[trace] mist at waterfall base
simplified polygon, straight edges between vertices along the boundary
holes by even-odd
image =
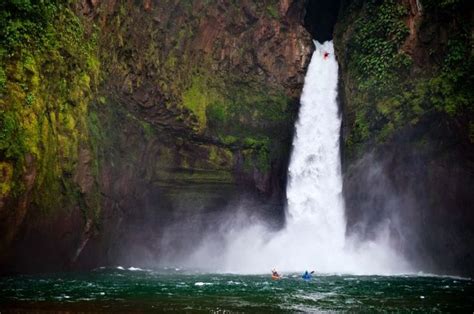
[[[370,240],[360,241],[356,235],[346,238],[346,225],[342,192],[342,180],[340,160],[340,139],[341,117],[337,103],[338,69],[332,40],[322,44],[315,42],[316,47],[309,65],[305,80],[289,169],[289,179],[287,187],[288,209],[285,229],[276,232],[268,229],[260,222],[242,211],[237,210],[234,216],[216,226],[216,230],[204,238],[201,243],[180,265],[212,271],[240,273],[266,273],[273,268],[288,272],[308,270],[315,270],[320,273],[391,274],[412,272],[409,265],[392,247],[387,225],[381,225],[373,232],[376,236]]]

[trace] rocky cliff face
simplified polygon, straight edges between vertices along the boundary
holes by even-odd
[[[224,217],[243,209],[244,215],[262,217],[275,227],[282,226],[287,163],[299,94],[312,47],[311,38],[301,23],[319,40],[330,39],[337,5],[333,2],[285,0],[249,1],[165,0],[81,0],[65,6],[54,1],[37,2],[5,0],[0,5],[0,230],[0,268],[3,272],[86,267],[115,263],[132,264],[154,262],[166,253],[171,258],[178,257]],[[395,244],[417,265],[426,270],[473,274],[471,192],[473,184],[472,5],[467,1],[400,0],[378,1],[343,0],[334,36],[341,73],[341,99],[344,118],[342,141],[348,231],[370,239],[379,226],[388,225]]]
[[[84,234],[89,232],[93,222],[99,214],[100,202],[97,181],[93,178],[98,169],[93,157],[96,148],[91,141],[87,112],[99,79],[99,63],[96,52],[96,43],[93,32],[88,30],[70,8],[46,1],[39,3],[4,1],[0,6],[0,127],[0,227],[2,231],[0,238],[0,264],[3,271],[13,270],[13,266],[3,266],[10,261],[31,261],[31,255],[43,257],[41,264],[61,264],[73,256],[76,247],[80,246]],[[26,245],[32,241],[41,239],[42,246]]]
[[[30,67],[27,60],[1,55],[5,90],[2,94],[2,122],[6,124],[13,114],[13,130],[2,138],[2,202],[0,206],[6,233],[2,238],[2,260],[7,270],[23,270],[31,265],[26,257],[33,253],[39,260],[34,269],[67,265],[92,266],[98,263],[130,263],[152,259],[163,254],[163,237],[172,242],[167,253],[178,254],[199,239],[200,234],[244,202],[247,214],[269,217],[270,224],[282,224],[286,170],[299,94],[312,47],[310,34],[302,27],[304,8],[300,1],[132,1],[103,0],[99,1],[78,1],[71,7],[48,3],[23,7],[8,1],[5,5],[7,27],[12,28],[15,21],[43,19],[48,27],[43,37],[59,39],[53,44],[31,38],[25,47],[11,45],[11,51],[22,56],[30,50],[36,63]],[[14,137],[25,133],[33,117],[41,121],[34,124],[31,135],[43,132],[32,147],[11,154]],[[31,110],[20,115],[16,109],[24,102],[31,102]],[[10,102],[17,87],[24,90],[16,102]],[[77,41],[87,41],[87,51],[76,45]],[[8,41],[11,33],[3,32],[3,40]],[[76,36],[62,41],[64,33]],[[50,15],[42,16],[43,10],[51,10]],[[53,48],[57,57],[49,57]]]
[[[127,2],[105,1],[90,7],[91,16],[102,28],[101,53],[103,62],[104,70],[109,76],[101,88],[101,95],[105,98],[104,105],[97,108],[104,133],[102,146],[113,149],[104,149],[101,176],[102,189],[111,218],[123,220],[104,225],[104,235],[119,234],[121,248],[110,250],[108,258],[115,261],[124,259],[131,264],[129,248],[135,249],[134,260],[150,259],[155,261],[165,254],[175,256],[188,251],[208,229],[212,230],[222,217],[230,215],[244,202],[246,214],[260,216],[277,225],[282,223],[286,171],[298,98],[312,46],[310,36],[302,26],[303,7],[301,2],[269,1],[265,3],[224,1],[213,3],[202,1]]]
[[[408,1],[345,1],[336,27],[335,38],[342,79],[341,91],[344,116],[342,142],[345,169],[344,190],[347,205],[348,233],[355,233],[370,238],[379,226],[388,225],[396,246],[420,269],[457,274],[473,274],[473,234],[474,216],[470,211],[474,200],[471,191],[473,184],[473,110],[472,5],[467,1]]]

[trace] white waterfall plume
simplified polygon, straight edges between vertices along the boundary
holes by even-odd
[[[379,238],[370,242],[363,242],[345,237],[346,225],[342,192],[342,182],[340,158],[340,140],[341,117],[337,104],[338,66],[334,53],[333,42],[329,41],[322,44],[315,42],[316,47],[309,65],[301,98],[301,104],[289,169],[289,179],[287,187],[288,213],[286,228],[276,233],[270,233],[257,224],[242,228],[236,228],[229,224],[223,227],[225,241],[224,245],[215,245],[210,238],[192,255],[191,265],[223,271],[250,273],[266,272],[275,267],[284,271],[293,271],[314,270],[325,273],[384,274],[408,272],[409,267],[390,245],[387,231],[378,230]]]

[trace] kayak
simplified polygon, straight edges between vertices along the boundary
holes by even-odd
[[[312,280],[310,279],[314,277],[309,273],[305,273],[307,274],[302,274],[304,275],[300,277],[304,279],[302,280]]]

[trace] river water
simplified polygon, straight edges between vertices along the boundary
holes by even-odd
[[[44,310],[50,311],[111,312],[150,312],[154,311],[199,312],[261,312],[368,311],[414,311],[418,312],[457,311],[472,312],[474,308],[474,280],[460,278],[412,275],[402,276],[365,276],[316,274],[311,281],[303,281],[300,274],[285,274],[281,280],[271,280],[270,274],[258,275],[215,274],[179,270],[173,268],[150,270],[120,268],[97,269],[89,272],[61,273],[37,275],[25,275],[0,278],[0,312],[19,310],[23,311]]]

